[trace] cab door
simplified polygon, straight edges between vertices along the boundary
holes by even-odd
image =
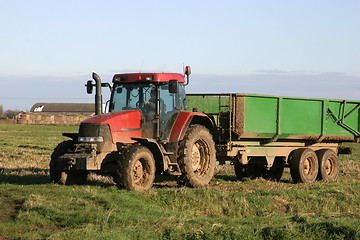
[[[185,93],[184,89],[183,84],[179,84],[179,93],[169,93],[169,84],[160,86],[160,133],[162,141],[168,141],[170,136],[171,131],[180,111],[185,109]]]

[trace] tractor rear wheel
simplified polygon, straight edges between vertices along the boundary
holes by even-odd
[[[319,168],[318,179],[328,181],[336,181],[338,177],[339,171],[339,162],[338,158],[336,154],[333,150],[328,149],[324,149],[316,152],[318,158],[319,164]]]
[[[203,187],[209,184],[214,174],[216,163],[216,155],[215,144],[212,138],[211,134],[207,128],[201,125],[192,125],[186,132],[184,138],[180,143],[179,150],[179,156],[178,160],[179,164],[182,174],[179,178],[178,184],[185,185],[192,187]]]
[[[147,148],[143,146],[139,145],[135,145],[124,152],[119,162],[119,168],[117,172],[118,174],[113,175],[114,181],[117,182],[119,187],[124,187],[128,190],[147,190],[151,188],[153,184],[155,177],[155,160],[151,151]]]
[[[291,176],[294,182],[298,182],[309,183],[315,181],[318,174],[318,159],[316,154],[312,149],[306,148],[296,149],[292,156],[290,163],[290,170]]]

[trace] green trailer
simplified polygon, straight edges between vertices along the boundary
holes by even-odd
[[[249,94],[187,94],[186,99],[188,109],[207,114],[213,120],[215,127],[212,132],[216,146],[218,161],[224,161],[230,157],[234,164],[236,176],[240,179],[244,177],[262,177],[279,180],[285,167],[289,165],[292,178],[296,182],[311,182],[319,179],[334,181],[338,178],[339,167],[338,154],[350,153],[352,149],[341,146],[343,142],[358,142],[360,135],[359,113],[360,101],[285,97]]]

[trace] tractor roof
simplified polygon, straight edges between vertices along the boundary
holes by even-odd
[[[184,77],[182,74],[174,73],[127,73],[125,74],[118,74],[114,75],[113,79],[113,83],[117,83],[124,82],[124,83],[129,82],[150,82],[154,83],[163,82],[169,82],[169,80],[178,80],[179,83],[183,83],[185,82]]]

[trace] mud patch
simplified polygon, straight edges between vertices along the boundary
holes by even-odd
[[[272,198],[276,206],[278,207],[277,212],[280,213],[287,213],[289,211],[290,207],[290,202],[286,199],[283,197],[276,195],[274,196],[272,196]]]

